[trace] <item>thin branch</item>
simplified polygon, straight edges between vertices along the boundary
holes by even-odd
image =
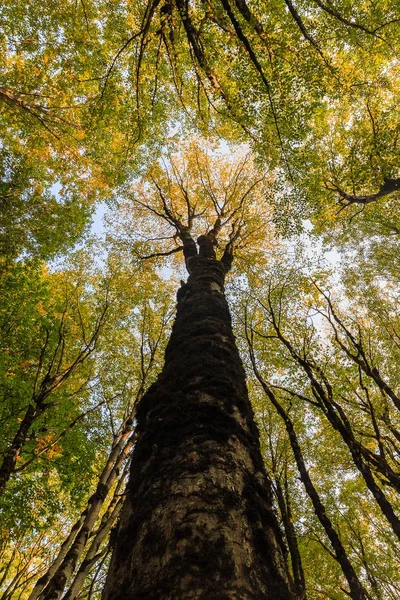
[[[163,252],[158,252],[145,256],[138,257],[142,260],[145,260],[157,257],[168,256],[178,252],[183,251],[183,246],[181,245],[169,251]]]
[[[238,37],[248,54],[254,66],[260,75],[263,82],[266,88],[268,99],[270,106],[283,157],[285,163],[291,180],[293,181],[293,175],[287,158],[282,136],[281,133],[277,115],[272,96],[271,86],[265,75],[262,67],[248,39],[244,33],[240,25],[233,12],[228,0],[220,0],[223,6],[230,19]]]

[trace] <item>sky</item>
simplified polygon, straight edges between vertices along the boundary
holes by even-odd
[[[100,202],[96,207],[96,209],[92,219],[92,223],[90,231],[93,234],[103,236],[105,231],[104,222],[104,217],[108,209],[108,208],[105,202]]]

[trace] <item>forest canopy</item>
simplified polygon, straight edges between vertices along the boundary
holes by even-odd
[[[0,265],[1,281],[0,332],[0,596],[2,600],[99,599],[105,582],[127,483],[131,451],[137,441],[136,408],[160,371],[175,312],[176,292],[183,295],[194,242],[205,233],[212,238],[217,257],[227,266],[226,291],[268,475],[294,589],[298,598],[397,600],[400,595],[400,383],[399,376],[400,344],[400,166],[400,7],[395,0],[355,3],[345,0],[120,0],[68,1],[6,0],[0,8]]]

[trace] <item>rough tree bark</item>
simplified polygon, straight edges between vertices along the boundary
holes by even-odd
[[[222,260],[216,260],[214,248],[215,238],[211,233],[198,239],[199,253],[193,243],[183,248],[190,276],[178,293],[177,315],[166,351],[163,371],[141,400],[137,413],[137,440],[132,457],[131,476],[109,572],[102,600],[245,599],[288,600],[293,597],[286,565],[281,534],[271,504],[270,484],[265,471],[259,445],[259,438],[247,392],[245,374],[234,339],[228,305],[224,295],[224,277],[232,259],[226,252]]]

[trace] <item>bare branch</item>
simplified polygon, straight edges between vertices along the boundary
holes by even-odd
[[[163,252],[157,252],[149,255],[143,256],[140,257],[141,260],[145,260],[157,257],[168,256],[169,256],[175,253],[182,251],[184,247],[181,245],[169,251]]]
[[[368,195],[355,195],[349,194],[339,187],[335,182],[331,181],[329,182],[332,187],[326,186],[330,191],[334,191],[338,193],[341,199],[339,201],[343,206],[345,208],[353,204],[359,204],[366,205],[392,193],[400,190],[400,178],[390,178],[386,177],[378,192]]]

